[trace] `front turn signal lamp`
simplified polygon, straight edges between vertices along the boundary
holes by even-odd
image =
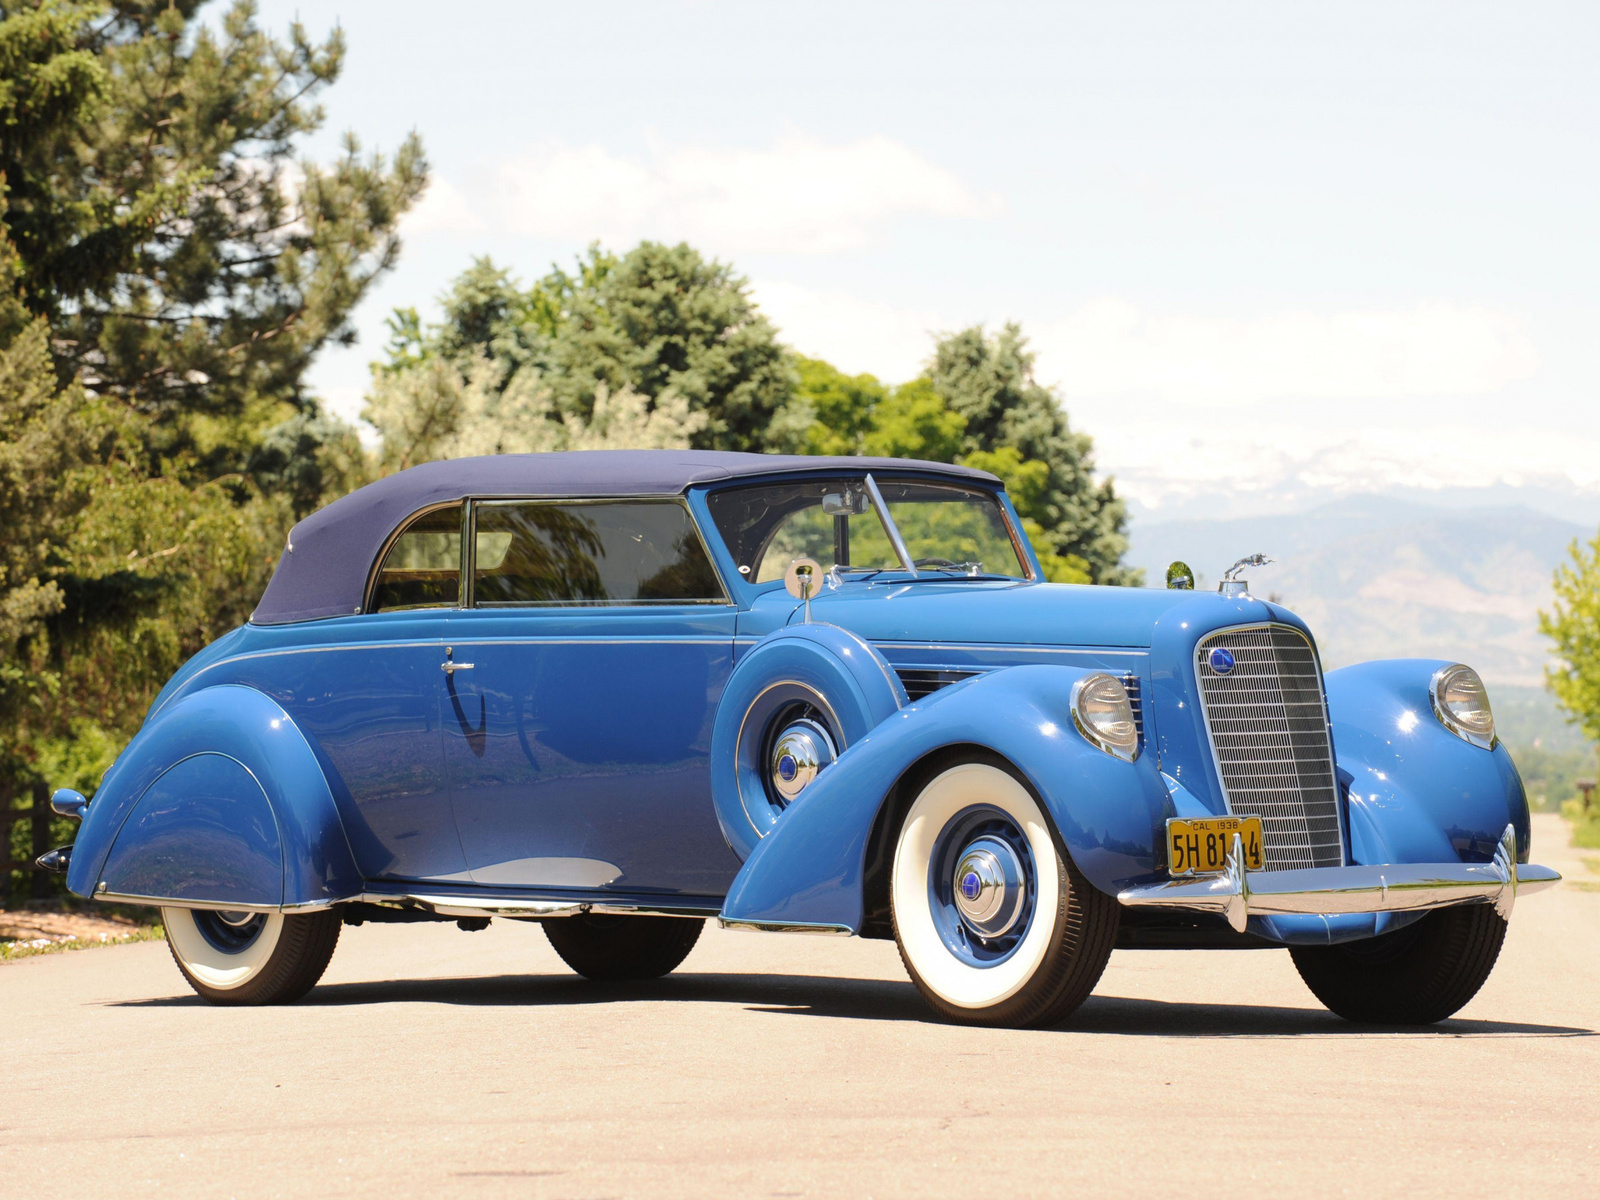
[[[1476,671],[1462,664],[1452,664],[1435,673],[1430,683],[1430,696],[1434,713],[1439,721],[1455,735],[1483,749],[1493,749],[1497,743],[1495,725],[1485,686]]]
[[[1079,680],[1072,691],[1071,706],[1075,725],[1084,738],[1103,752],[1131,763],[1138,755],[1138,730],[1129,696],[1121,681],[1106,673],[1094,673]]]

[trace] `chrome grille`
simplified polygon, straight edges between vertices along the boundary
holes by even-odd
[[[1142,709],[1142,692],[1140,680],[1138,676],[1130,672],[1119,677],[1129,698],[1136,730],[1142,744],[1144,737],[1144,731]]]
[[[1196,652],[1196,668],[1207,726],[1230,809],[1235,815],[1258,815],[1262,818],[1264,866],[1269,870],[1342,865],[1343,855],[1332,750],[1319,667],[1311,644],[1299,630],[1283,624],[1225,629],[1201,639]],[[1227,675],[1215,672],[1208,659],[1218,646],[1230,651],[1235,661]]]
[[[952,684],[974,676],[976,671],[951,668],[896,668],[896,672],[910,700],[914,702]]]

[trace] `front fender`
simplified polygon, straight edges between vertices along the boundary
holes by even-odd
[[[790,806],[768,836],[757,844],[731,887],[722,914],[726,920],[778,925],[825,926],[859,932],[864,914],[864,879],[871,832],[880,809],[904,773],[928,755],[947,747],[967,745],[988,749],[1007,759],[1027,778],[1042,799],[1073,862],[1095,887],[1113,894],[1130,881],[1150,879],[1162,854],[1164,822],[1174,809],[1150,754],[1126,764],[1090,746],[1074,729],[1069,702],[1073,685],[1092,671],[1073,667],[1030,665],[999,670],[953,686],[891,716],[845,752]]]
[[[124,895],[159,900],[256,906],[313,906],[359,894],[362,883],[326,780],[309,743],[287,713],[264,693],[238,685],[218,685],[183,696],[140,731],[107,774],[85,813],[71,860],[67,886],[78,895]]]
[[[1509,753],[1500,744],[1490,751],[1468,743],[1445,729],[1432,712],[1428,683],[1437,670],[1450,664],[1441,660],[1406,659],[1369,662],[1329,672],[1325,680],[1340,781],[1347,786],[1352,859],[1361,864],[1491,861],[1506,824],[1515,828],[1519,861],[1528,862],[1531,820],[1522,783]]]

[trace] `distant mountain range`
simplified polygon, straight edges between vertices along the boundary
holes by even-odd
[[[1260,550],[1277,561],[1245,573],[1257,595],[1277,597],[1309,622],[1328,668],[1380,657],[1426,656],[1457,659],[1476,667],[1491,685],[1539,686],[1548,646],[1537,630],[1537,613],[1551,603],[1551,575],[1575,538],[1593,538],[1595,528],[1523,506],[1440,507],[1378,496],[1347,497],[1294,515],[1221,519],[1158,520],[1152,512],[1134,516],[1130,564],[1145,568],[1149,585],[1161,586],[1168,563],[1181,558],[1197,572],[1197,586],[1214,588],[1223,571],[1239,558]]]

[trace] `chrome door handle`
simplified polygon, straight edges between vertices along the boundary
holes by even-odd
[[[475,664],[469,663],[457,663],[448,660],[441,664],[441,669],[448,674],[452,674],[457,671],[462,671],[474,669]]]

